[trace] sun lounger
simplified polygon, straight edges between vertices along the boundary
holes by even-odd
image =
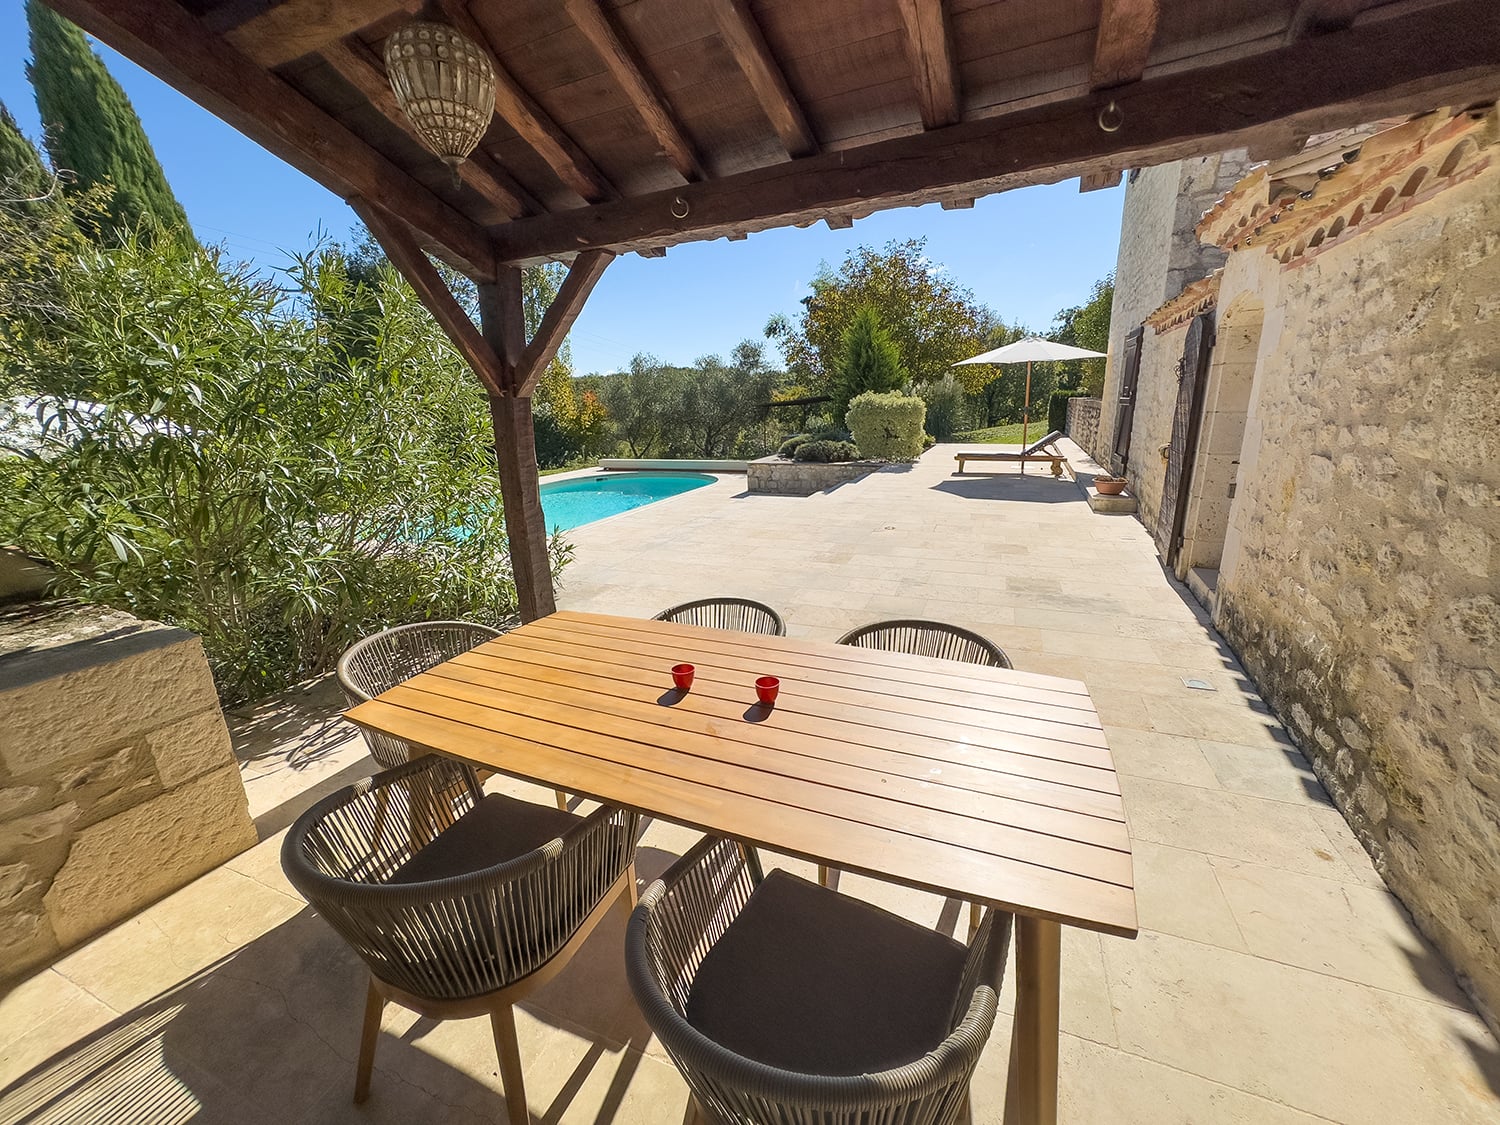
[[[965,461],[995,461],[1021,464],[1023,473],[1025,462],[1040,462],[1049,464],[1054,477],[1061,478],[1067,461],[1057,450],[1056,444],[1064,435],[1058,431],[1053,431],[1041,439],[1025,447],[1019,452],[977,451],[966,451],[958,453],[954,458],[958,463],[958,474],[965,473]],[[1049,447],[1052,452],[1041,452]]]

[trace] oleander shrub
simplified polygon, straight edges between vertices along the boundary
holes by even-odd
[[[852,399],[847,414],[847,421],[854,441],[865,457],[891,461],[913,461],[923,452],[924,425],[926,406],[920,398],[893,392],[865,392]]]
[[[859,448],[851,442],[821,439],[815,439],[801,443],[797,448],[792,459],[799,462],[827,463],[859,460],[861,455]]]

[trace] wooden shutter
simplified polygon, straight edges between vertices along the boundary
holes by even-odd
[[[1178,391],[1174,414],[1169,455],[1155,534],[1158,550],[1169,567],[1174,563],[1182,542],[1184,521],[1203,408],[1204,393],[1214,340],[1212,313],[1203,313],[1194,319],[1188,328],[1183,355],[1178,366]]]
[[[1144,326],[1138,326],[1126,335],[1122,360],[1122,377],[1118,397],[1113,442],[1114,472],[1124,473],[1130,445],[1134,405],[1140,366]]]

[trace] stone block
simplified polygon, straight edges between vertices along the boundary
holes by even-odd
[[[211,708],[152,731],[147,737],[147,742],[163,786],[169,788],[235,761],[229,735],[223,714],[216,702]]]
[[[0,855],[8,854],[17,849],[53,840],[65,833],[78,818],[80,810],[76,804],[69,802],[56,807],[0,823]]]
[[[44,899],[50,924],[63,947],[73,944],[122,919],[256,843],[256,831],[249,817],[244,789],[236,766],[230,764],[79,832]]]
[[[24,812],[34,811],[42,800],[43,790],[39,786],[25,785],[0,789],[0,823]]]
[[[52,776],[60,764],[88,760],[103,746],[120,745],[183,715],[192,715],[218,702],[199,639],[181,630],[155,626],[124,637],[86,640],[6,661],[7,680],[17,685],[0,692],[0,726],[8,735],[0,745],[0,762],[13,777]]]

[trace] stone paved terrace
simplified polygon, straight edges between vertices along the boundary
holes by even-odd
[[[691,596],[736,592],[780,606],[794,633],[833,639],[850,626],[887,615],[931,616],[975,627],[1002,643],[1020,668],[1083,678],[1098,704],[1120,772],[1133,835],[1142,933],[1137,941],[1064,933],[1061,1120],[1119,1125],[1455,1123],[1500,1121],[1500,1052],[1440,957],[1418,936],[1313,776],[1185,592],[1164,579],[1145,529],[1131,517],[1092,515],[1074,484],[1028,475],[951,477],[951,449],[936,448],[913,468],[894,468],[810,499],[744,495],[742,476],[578,531],[562,605],[643,616]],[[237,720],[238,747],[263,843],[14,989],[0,1007],[0,1122],[222,1123],[421,1122],[431,1125],[504,1119],[487,1022],[437,1024],[388,1008],[371,1102],[357,1110],[349,1102],[363,991],[361,967],[283,881],[277,861],[282,830],[312,796],[367,771],[360,741],[337,719],[338,701],[326,681]],[[635,1012],[621,975],[622,911],[518,1017],[531,1110],[539,1122],[679,1122],[686,1090]],[[975,1079],[975,1121],[999,1122],[1009,1038],[1003,1016]],[[937,899],[846,876],[842,889],[952,928],[963,912]],[[650,879],[694,836],[658,821],[646,832],[638,867]],[[1211,692],[1184,687],[1184,676],[1208,682]]]

